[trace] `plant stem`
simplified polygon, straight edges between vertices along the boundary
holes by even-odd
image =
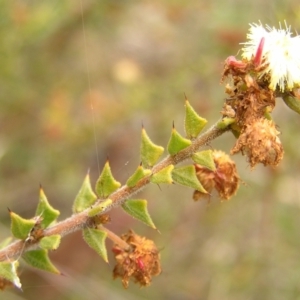
[[[107,237],[121,248],[126,251],[130,250],[131,246],[127,243],[117,235],[105,227],[101,226],[99,226],[99,228],[107,233]]]
[[[168,156],[152,168],[152,174],[155,174],[171,164],[175,165],[189,158],[201,148],[219,136],[228,131],[228,128],[219,128],[217,123],[193,141],[191,145],[172,156]],[[82,229],[91,225],[91,217],[88,216],[89,208],[66,219],[44,230],[44,236],[50,236],[58,233],[62,237],[71,233]],[[151,175],[140,180],[135,186],[131,187],[124,185],[119,189],[110,195],[108,198],[112,200],[112,204],[108,207],[101,214],[106,213],[114,207],[120,206],[126,200],[143,189],[150,181]],[[19,258],[23,252],[39,248],[38,241],[25,242],[22,240],[17,240],[6,247],[0,250],[0,262],[2,261],[13,260]],[[101,202],[100,198],[95,205]]]

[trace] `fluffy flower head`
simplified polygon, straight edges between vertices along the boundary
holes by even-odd
[[[257,55],[258,51],[261,51],[261,58],[262,66],[260,76],[269,75],[270,79],[270,83],[269,88],[275,91],[278,86],[280,91],[291,90],[295,87],[299,87],[300,83],[300,36],[292,36],[291,29],[285,22],[286,29],[281,28],[277,29],[269,26],[264,27],[260,24],[254,23],[250,25],[249,33],[247,35],[248,41],[241,44],[245,45],[242,49],[242,57],[249,61]],[[263,38],[264,43],[261,42]]]

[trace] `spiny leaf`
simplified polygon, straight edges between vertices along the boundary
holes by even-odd
[[[162,154],[164,150],[164,148],[155,144],[151,141],[144,128],[143,126],[141,134],[141,143],[140,150],[141,160],[144,167],[151,167],[158,161]]]
[[[17,274],[17,268],[19,264],[18,261],[14,261],[12,262],[0,262],[0,277],[1,277],[13,283],[17,288],[21,289],[21,283],[19,278]]]
[[[171,184],[173,181],[172,176],[172,172],[174,168],[174,165],[170,165],[164,168],[160,171],[154,174],[150,177],[150,181],[153,183],[159,184],[164,183]]]
[[[106,247],[105,242],[107,235],[108,234],[104,231],[99,229],[88,228],[83,230],[83,237],[87,244],[93,249],[103,258],[105,262],[108,262],[107,251]]]
[[[181,167],[179,168],[175,168],[172,173],[173,180],[177,183],[181,184],[182,185],[190,187],[199,191],[203,193],[207,193],[199,181],[196,175],[196,172],[194,166],[190,165],[188,166]]]
[[[217,123],[216,127],[219,129],[225,129],[230,125],[236,122],[236,120],[237,119],[233,118],[226,117],[224,118]]]
[[[57,274],[61,274],[61,272],[53,265],[48,256],[48,251],[43,249],[39,250],[34,250],[25,252],[22,256],[26,263],[36,268],[49,272]]]
[[[21,217],[17,214],[11,211],[9,211],[11,219],[11,231],[14,237],[19,238],[17,239],[25,240],[28,236],[34,226],[35,226],[36,222],[34,219],[25,219]]]
[[[107,197],[121,186],[121,183],[115,180],[112,174],[109,164],[109,162],[107,161],[102,171],[102,172],[97,181],[95,189],[98,196],[102,198],[106,198]]]
[[[187,147],[191,144],[191,141],[182,137],[176,130],[174,127],[173,127],[170,139],[167,146],[169,154],[171,155],[175,155],[176,154],[180,151]]]
[[[45,194],[41,186],[39,196],[39,202],[36,210],[36,214],[34,215],[41,217],[41,223],[40,223],[42,228],[46,228],[54,221],[55,221],[60,214],[60,212],[52,207],[49,203]]]
[[[122,206],[125,212],[126,212],[130,215],[136,219],[140,220],[140,221],[153,228],[156,229],[156,228],[148,212],[147,207],[147,202],[146,200],[138,199],[132,199],[125,201],[125,202]]]
[[[241,129],[237,123],[232,123],[230,126],[231,131],[236,138],[238,138],[240,136],[241,130]]]
[[[296,98],[298,97],[293,97],[289,95],[284,95],[282,98],[287,106],[294,111],[299,114],[300,114],[300,99]]]
[[[47,250],[56,250],[59,246],[61,240],[61,236],[59,235],[52,235],[50,236],[46,236],[40,239],[39,244],[40,248]]]
[[[185,107],[185,128],[186,136],[190,139],[196,138],[203,129],[205,126],[207,122],[207,120],[203,118],[198,115],[190,104],[188,100],[186,98]]]
[[[106,199],[93,207],[89,210],[88,215],[90,217],[92,217],[98,214],[103,212],[108,208],[110,207],[113,202],[111,199]]]
[[[212,150],[203,150],[205,151],[198,152],[192,155],[192,157],[193,161],[200,165],[205,167],[212,171],[215,171],[216,169],[215,163],[213,157]]]
[[[73,212],[76,213],[80,212],[91,206],[97,200],[97,196],[96,195],[93,191],[91,186],[89,173],[87,174],[81,187],[75,199],[73,206]]]
[[[130,176],[126,183],[126,184],[128,187],[132,187],[135,186],[138,181],[147,176],[151,174],[151,170],[147,169],[145,169],[140,165],[132,176]]]

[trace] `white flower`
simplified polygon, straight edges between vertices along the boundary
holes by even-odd
[[[280,24],[280,29],[273,28],[267,25],[265,28],[260,24],[250,24],[249,34],[247,34],[248,42],[242,43],[244,47],[242,50],[242,57],[249,61],[256,56],[258,48],[263,38],[264,42],[262,45],[262,58],[261,56],[262,65],[266,67],[261,70],[260,76],[262,76],[269,73],[270,77],[270,81],[269,88],[273,90],[278,86],[281,91],[290,90],[300,85],[300,36],[292,36],[291,29],[285,22],[286,29],[282,29]]]

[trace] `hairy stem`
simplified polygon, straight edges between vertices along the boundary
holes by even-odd
[[[99,226],[99,228],[107,233],[107,238],[108,238],[116,244],[121,248],[127,251],[130,250],[131,246],[117,235],[108,229],[102,226]]]
[[[218,123],[217,123],[193,141],[191,145],[172,156],[168,156],[152,168],[152,174],[157,173],[169,165],[175,165],[189,158],[201,148],[228,130],[228,128],[219,128]],[[75,214],[68,218],[44,230],[43,236],[50,236],[58,233],[62,237],[76,231],[83,229],[92,225],[92,219],[88,216],[89,208],[79,213]],[[112,200],[112,204],[99,214],[106,213],[113,208],[121,205],[125,201],[144,188],[150,183],[151,175],[141,179],[134,187],[129,187],[125,185],[110,195],[108,198]],[[22,240],[17,240],[6,247],[0,250],[0,261],[12,260],[17,259],[26,251],[36,249],[38,248],[38,241],[30,241],[26,242]],[[95,205],[101,202],[100,198]]]

